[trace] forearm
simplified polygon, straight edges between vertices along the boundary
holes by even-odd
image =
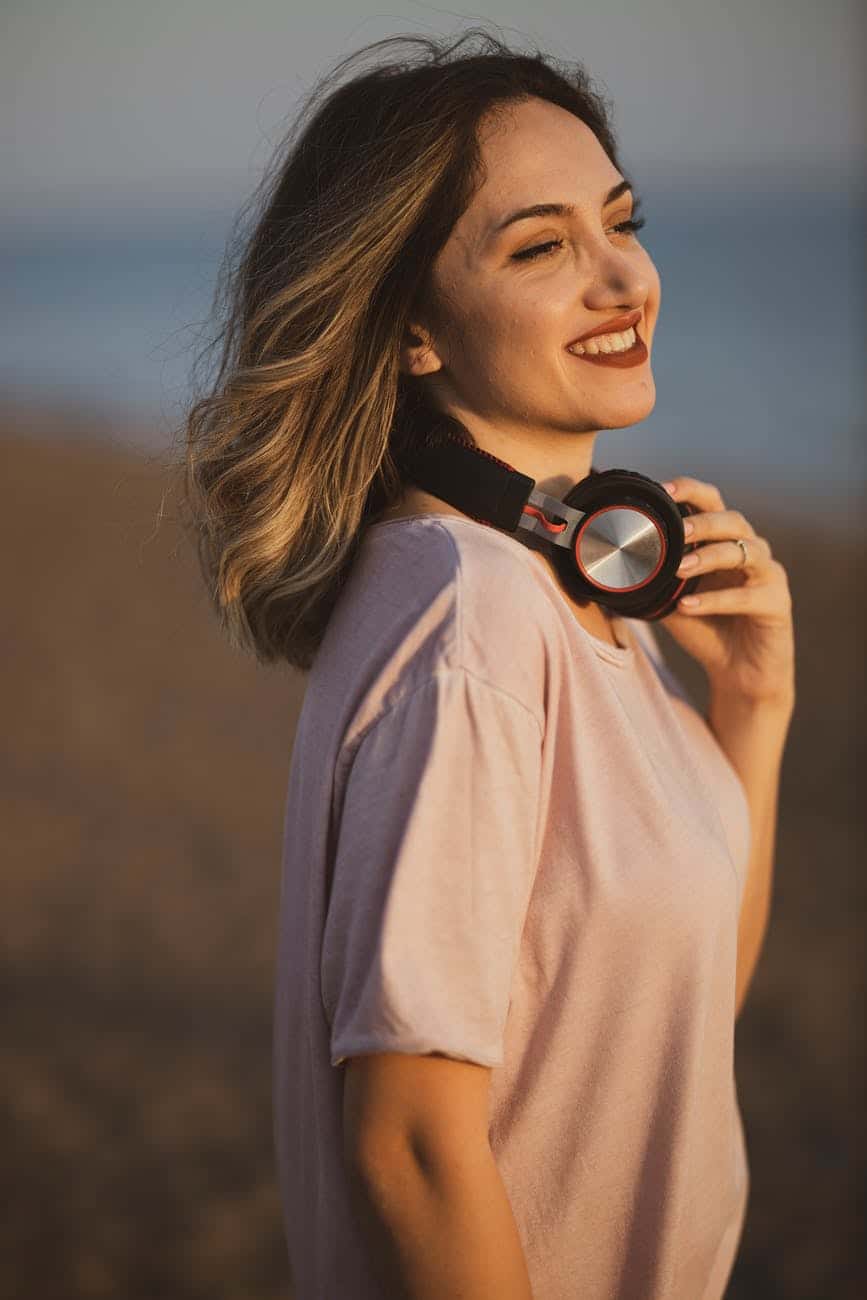
[[[779,789],[782,760],[794,706],[794,697],[785,697],[779,701],[756,701],[724,695],[711,689],[707,721],[716,738],[743,782],[749,806],[751,826],[751,842],[746,880],[739,918],[736,996],[736,1016],[740,1011],[761,952],[769,919],[772,895]]]
[[[441,1300],[446,1296],[460,1296],[464,1300],[483,1300],[494,1295],[500,1300],[532,1300],[532,1293],[522,1246],[504,1185],[486,1140],[476,1147],[420,1159],[407,1144],[378,1159],[375,1165],[352,1165],[350,1180],[354,1209],[370,1253],[371,1263],[388,1300]]]

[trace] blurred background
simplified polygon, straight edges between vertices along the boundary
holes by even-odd
[[[849,1300],[867,1294],[861,1243],[864,1219],[864,823],[860,804],[864,725],[865,280],[864,17],[855,0],[608,1],[603,7],[542,0],[531,8],[506,0],[465,11],[394,0],[387,13],[324,0],[310,14],[273,0],[76,1],[6,0],[0,18],[0,284],[0,416],[8,618],[3,793],[6,857],[2,963],[9,1003],[0,1089],[6,1126],[0,1294],[17,1298],[292,1297],[271,1149],[271,998],[284,792],[304,678],[289,669],[264,669],[225,646],[177,520],[165,464],[184,417],[193,360],[212,330],[211,302],[229,230],[302,95],[341,58],[367,42],[403,32],[455,36],[472,24],[584,63],[614,101],[624,164],[644,201],[643,241],[659,267],[664,294],[652,355],[658,403],[642,425],[599,434],[594,465],[709,479],[768,539],[790,575],[798,642],[798,700],[783,767],[773,910],[767,941],[736,1035],[736,1075],[750,1152],[752,1197],[728,1299]],[[701,708],[706,698],[703,676],[662,630],[665,652]]]

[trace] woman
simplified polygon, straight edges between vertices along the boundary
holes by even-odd
[[[628,618],[564,590],[547,545],[472,517],[401,472],[413,447],[457,428],[467,443],[521,471],[557,499],[590,473],[597,431],[642,421],[656,400],[650,358],[615,368],[566,345],[626,316],[636,324],[611,346],[651,350],[660,306],[660,277],[637,237],[636,195],[621,167],[606,106],[581,67],[516,52],[475,28],[450,47],[419,39],[416,57],[376,66],[322,97],[281,159],[234,280],[230,326],[217,385],[190,416],[188,480],[208,581],[233,640],[311,672],[291,754],[276,992],[274,1100],[278,1164],[295,1291],[299,1300],[466,1296],[552,1300],[719,1300],[744,1226],[749,1179],[733,1069],[733,1029],[767,928],[780,763],[795,700],[793,635],[787,577],[767,542],[712,484],[682,473],[663,486],[689,505],[698,603],[679,602],[664,624],[709,675],[710,709],[702,719],[663,662],[649,619]],[[520,208],[561,205],[511,220]]]

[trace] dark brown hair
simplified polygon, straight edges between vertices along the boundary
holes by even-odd
[[[418,438],[435,438],[444,418],[427,401],[422,380],[399,371],[399,350],[409,321],[417,310],[434,313],[429,277],[435,259],[483,179],[478,133],[480,121],[530,97],[541,97],[573,113],[590,127],[620,172],[609,101],[595,88],[583,65],[514,50],[483,28],[473,27],[450,44],[421,36],[398,36],[375,42],[342,61],[311,92],[241,215],[252,213],[251,227],[229,246],[215,294],[224,322],[210,348],[221,347],[219,366],[206,394],[193,400],[184,422],[182,517],[194,537],[209,595],[233,646],[253,651],[261,663],[283,660],[303,671],[310,668],[365,528],[402,493],[401,458]],[[337,85],[345,73],[370,54],[391,56]],[[469,442],[475,442],[462,424],[451,421]]]

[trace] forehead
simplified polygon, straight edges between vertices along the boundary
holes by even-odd
[[[623,178],[589,127],[575,115],[551,102],[534,98],[521,103],[502,107],[480,125],[479,142],[485,178],[452,233],[476,248],[486,238],[495,224],[515,208],[543,202],[564,202],[597,209],[605,194]]]

